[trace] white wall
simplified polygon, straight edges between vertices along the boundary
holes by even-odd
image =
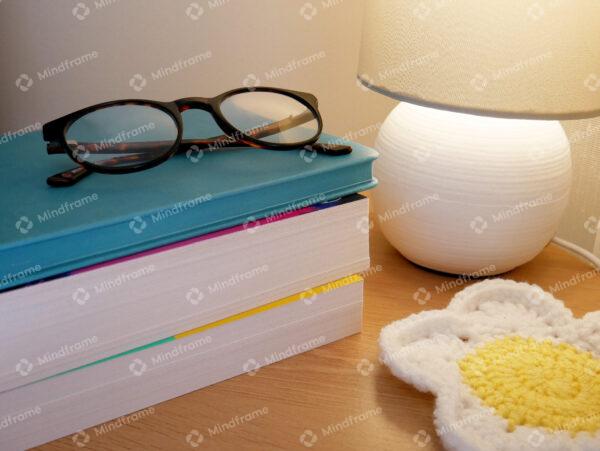
[[[0,50],[3,66],[0,76],[0,96],[5,104],[0,113],[0,132],[14,131],[37,122],[44,122],[82,107],[107,100],[123,98],[145,98],[167,100],[189,96],[211,96],[256,80],[251,74],[255,75],[262,85],[286,87],[312,92],[318,96],[325,122],[325,130],[336,134],[372,132],[361,138],[363,142],[372,142],[375,132],[373,125],[381,121],[395,102],[357,87],[355,80],[363,5],[357,0],[330,0],[307,2],[303,0],[198,0],[192,3],[188,0],[46,0],[2,0],[0,4]],[[207,52],[211,56],[164,78],[152,79],[159,69]],[[44,70],[88,54],[89,61],[44,78]],[[133,90],[129,83],[134,74],[140,74],[147,82],[141,91]],[[22,80],[20,89],[15,83],[21,74],[27,74],[34,82],[29,88],[27,79]],[[203,8],[201,15],[194,4]],[[269,78],[274,69],[277,76]]]
[[[600,235],[600,118],[575,121],[563,121],[563,125],[571,144],[574,176],[571,194],[571,201],[568,207],[559,230],[559,235],[563,238],[578,244],[600,256],[600,238],[594,250],[594,243]]]

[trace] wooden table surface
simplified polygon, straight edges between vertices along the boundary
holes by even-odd
[[[446,290],[435,288],[457,279],[450,276],[427,271],[408,262],[387,243],[376,227],[371,236],[371,267],[379,269],[366,277],[364,320],[363,333],[353,336],[263,368],[255,376],[243,375],[154,406],[154,412],[104,434],[95,433],[94,428],[87,429],[90,439],[83,449],[77,446],[70,436],[37,448],[44,451],[81,449],[98,450],[192,450],[307,450],[299,440],[305,430],[312,430],[316,437],[312,450],[442,450],[441,445],[435,434],[432,422],[433,397],[416,390],[392,376],[378,360],[378,336],[380,329],[388,323],[424,309],[442,309],[460,288]],[[590,272],[590,265],[555,245],[549,245],[535,260],[502,276],[513,280],[535,283],[547,290],[558,282],[565,282],[575,275]],[[600,277],[594,277],[556,293],[577,316],[600,308]],[[249,421],[213,436],[208,436],[208,429],[261,409],[262,413]],[[329,434],[322,434],[332,424],[343,422],[347,417],[363,414],[363,419]],[[413,300],[413,295],[421,286],[432,293],[432,297],[424,306]],[[185,439],[192,429],[204,434],[205,439],[194,448]],[[314,440],[310,435],[304,435],[305,441]]]

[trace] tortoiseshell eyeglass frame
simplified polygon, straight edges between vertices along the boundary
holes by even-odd
[[[347,145],[316,143],[323,129],[322,119],[318,109],[317,97],[309,93],[271,87],[235,88],[212,98],[190,97],[167,102],[137,99],[129,99],[105,102],[79,110],[47,123],[43,127],[43,139],[48,142],[47,149],[48,154],[67,154],[78,166],[72,169],[53,175],[46,180],[49,185],[59,187],[73,185],[92,172],[108,174],[120,174],[136,172],[154,167],[164,162],[179,152],[185,152],[191,149],[205,149],[218,150],[230,147],[250,147],[277,150],[290,150],[307,147],[312,151],[334,156],[348,154],[353,150]],[[128,143],[123,145],[123,151],[131,151],[131,146],[140,145],[139,155],[145,155],[142,162],[135,164],[136,154],[110,158],[101,165],[94,164],[80,157],[77,150],[68,144],[66,136],[69,127],[80,118],[96,110],[119,105],[141,105],[156,108],[168,114],[177,126],[177,136],[168,151],[164,151],[165,142]],[[238,93],[257,92],[271,92],[291,97],[305,106],[308,111],[252,130],[239,130],[226,119],[220,108],[222,101]],[[183,121],[181,113],[191,109],[203,110],[210,113],[224,134],[205,139],[182,139],[183,129]],[[260,138],[275,134],[315,119],[319,125],[314,136],[304,141],[283,144],[265,141]],[[89,152],[114,154],[114,148],[109,151],[96,148],[89,142]],[[147,161],[148,154],[153,152],[152,146],[157,157]],[[132,163],[125,166],[117,166],[125,159]]]

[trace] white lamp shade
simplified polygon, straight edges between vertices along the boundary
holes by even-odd
[[[450,110],[490,114],[498,116],[560,119],[596,116],[600,114],[600,0],[540,0],[534,1],[512,0],[368,0],[366,7],[358,75],[364,84],[394,98]]]

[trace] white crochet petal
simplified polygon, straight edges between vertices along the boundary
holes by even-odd
[[[404,320],[395,322],[383,328],[380,335],[381,361],[387,365],[395,376],[413,385],[421,391],[436,392],[449,383],[458,384],[460,379],[457,363],[468,351],[472,347],[459,338],[469,327],[464,321],[449,312],[439,311],[429,311],[416,315],[412,315]]]
[[[452,390],[449,385],[438,394],[434,414],[434,422],[437,434],[441,439],[446,449],[460,451],[467,450],[480,451],[486,449],[487,443],[484,435],[472,432],[472,429],[481,430],[486,421],[499,424],[495,427],[505,427],[502,423],[504,420],[494,415],[493,410],[482,405],[477,397],[468,390]]]
[[[436,430],[446,450],[459,451],[469,450],[478,451],[532,451],[536,450],[551,451],[565,451],[569,450],[578,451],[598,451],[599,441],[588,434],[580,434],[574,440],[568,432],[554,432],[522,426],[518,426],[514,432],[507,432],[507,421],[494,413],[493,409],[483,406],[478,398],[465,387],[458,398],[463,401],[469,399],[474,404],[466,408],[455,400],[456,395],[444,393],[437,396],[436,407],[434,413]]]
[[[600,358],[600,311],[599,311],[586,314],[575,327],[576,331],[577,343],[581,348],[591,352],[597,357]]]
[[[534,338],[555,338],[558,330],[565,327],[573,327],[573,316],[571,311],[565,307],[563,303],[544,291],[538,286],[501,279],[492,279],[475,284],[458,293],[452,300],[446,310],[454,312],[469,320],[473,325],[471,332],[474,340],[480,343],[496,338],[517,333],[526,334]]]
[[[420,390],[431,392],[437,397],[434,418],[436,430],[447,450],[467,451],[540,451],[600,451],[600,431],[595,434],[580,433],[574,438],[567,432],[556,432],[519,425],[514,432],[508,432],[508,422],[488,407],[463,383],[458,363],[467,353],[489,341],[509,335],[518,335],[569,343],[600,356],[600,312],[589,313],[583,319],[575,319],[571,311],[561,302],[537,286],[494,278],[475,284],[457,293],[445,310],[423,312],[395,322],[382,329],[380,337],[381,359],[396,376]]]

